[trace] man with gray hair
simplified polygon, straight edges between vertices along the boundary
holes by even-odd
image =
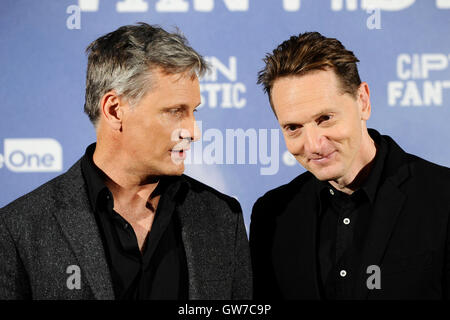
[[[195,124],[194,111],[200,103],[199,77],[208,69],[204,59],[188,45],[184,37],[144,23],[124,26],[94,41],[87,47],[88,59],[85,111],[96,128],[97,142],[87,147],[85,155],[66,172],[0,210],[0,299],[251,299],[251,273],[248,244],[241,208],[237,201],[183,174],[185,157],[190,145],[198,136],[198,129]]]

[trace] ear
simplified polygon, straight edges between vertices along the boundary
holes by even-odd
[[[124,107],[122,101],[115,91],[111,90],[102,97],[100,106],[101,108],[101,118],[108,126],[114,130],[121,130],[123,117],[123,112],[122,108]]]
[[[357,96],[357,100],[359,107],[361,118],[361,120],[365,120],[367,121],[370,117],[371,112],[370,91],[368,84],[366,82],[362,82],[359,87],[358,90]]]

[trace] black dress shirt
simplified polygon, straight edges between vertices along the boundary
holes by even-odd
[[[176,213],[176,195],[183,187],[184,182],[177,177],[162,177],[154,193],[161,194],[151,229],[145,241],[142,252],[139,249],[136,236],[132,227],[123,217],[114,210],[114,202],[113,195],[104,183],[104,173],[93,163],[93,155],[95,148],[95,144],[91,144],[87,149],[82,161],[82,169],[84,178],[88,187],[88,194],[101,235],[106,257],[111,274],[113,287],[116,299],[131,299],[135,300],[152,299],[162,299],[171,300],[188,298],[188,283],[186,259],[181,237],[181,232]]]
[[[317,181],[321,208],[319,212],[318,252],[319,280],[321,294],[323,299],[346,299],[351,297],[354,286],[355,273],[359,264],[366,233],[375,202],[376,196],[382,173],[387,152],[386,143],[381,139],[377,142],[377,152],[370,173],[359,189],[350,195],[340,192],[327,182]]]

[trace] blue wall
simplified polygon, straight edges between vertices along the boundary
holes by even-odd
[[[369,82],[373,112],[368,125],[394,138],[405,150],[442,165],[450,166],[450,20],[450,0],[349,1],[277,0],[181,0],[177,1],[63,0],[1,0],[0,5],[0,93],[1,103],[0,136],[0,207],[6,204],[66,170],[83,154],[86,146],[95,140],[95,132],[83,110],[86,63],[85,48],[94,39],[123,25],[143,21],[173,31],[175,26],[179,27],[189,40],[192,46],[212,63],[214,72],[201,81],[203,103],[198,115],[204,138],[193,145],[186,173],[240,200],[248,226],[253,202],[268,190],[289,181],[305,170],[287,154],[282,136],[262,89],[256,85],[256,74],[263,66],[262,57],[291,35],[307,31],[318,31],[327,36],[337,38],[360,59],[359,69],[362,80]],[[240,147],[237,141],[246,136],[245,145]],[[374,2],[381,10],[367,7]]]

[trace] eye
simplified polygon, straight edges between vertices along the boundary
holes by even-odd
[[[331,115],[322,115],[322,117],[321,115],[317,121],[318,125],[319,124],[323,122],[329,121],[332,117]]]
[[[172,108],[174,109],[170,109],[169,112],[172,115],[177,116],[181,115],[182,111],[183,111],[182,108]]]
[[[293,124],[289,124],[285,126],[285,131],[287,131],[289,133],[295,132],[296,130],[300,128],[300,126],[298,125]]]

